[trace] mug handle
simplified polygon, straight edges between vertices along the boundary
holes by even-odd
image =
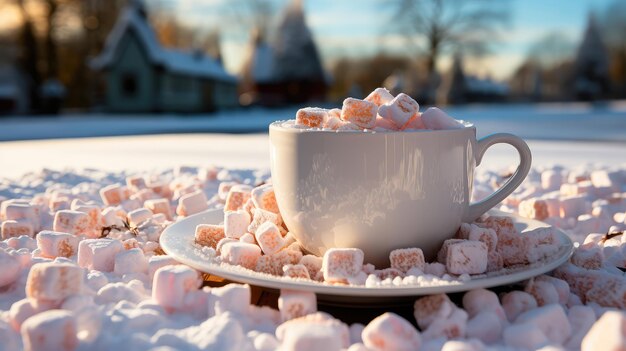
[[[481,139],[477,142],[476,162],[476,166],[480,165],[483,155],[488,148],[495,144],[504,143],[513,146],[517,151],[520,157],[520,162],[514,174],[497,190],[492,194],[486,198],[469,206],[469,210],[463,222],[472,222],[503,200],[515,190],[523,181],[526,177],[530,169],[532,161],[532,157],[531,152],[527,144],[520,138],[514,135],[506,133],[496,133]]]

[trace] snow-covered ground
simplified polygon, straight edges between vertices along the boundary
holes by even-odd
[[[294,118],[297,107],[277,109],[263,109],[259,108],[223,111],[214,114],[200,115],[172,115],[168,114],[146,115],[125,115],[87,114],[65,115],[54,117],[21,116],[0,119],[0,141],[17,140],[149,134],[178,133],[237,133],[266,132],[268,124],[274,121]],[[446,108],[446,111],[456,118],[473,122],[477,125],[479,137],[497,132],[510,132],[527,139],[617,141],[626,142],[626,101],[619,101],[600,105],[578,103],[554,104],[476,105]]]

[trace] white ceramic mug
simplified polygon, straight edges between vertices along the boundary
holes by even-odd
[[[269,126],[271,171],[277,202],[285,223],[304,249],[316,255],[323,255],[327,249],[338,247],[355,247],[364,250],[366,261],[379,266],[388,266],[389,252],[397,248],[420,247],[428,259],[433,258],[443,241],[454,236],[462,221],[471,222],[504,199],[520,185],[530,169],[532,156],[527,144],[517,136],[502,133],[491,135],[476,141],[476,127],[469,125],[464,129],[425,131],[391,132],[356,132],[310,131],[285,127],[282,122],[275,122]],[[470,204],[475,166],[480,164],[484,153],[492,144],[503,143],[512,145],[519,153],[520,163],[515,173],[493,194],[481,201]]]

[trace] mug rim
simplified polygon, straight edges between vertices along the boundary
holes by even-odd
[[[437,133],[441,134],[450,133],[461,133],[470,130],[476,131],[476,126],[471,122],[465,121],[461,121],[465,126],[464,128],[448,129],[435,130],[427,129],[418,129],[402,131],[386,130],[388,131],[377,131],[371,130],[365,131],[359,130],[351,131],[353,130],[341,131],[334,130],[312,129],[314,130],[304,129],[283,127],[282,124],[292,120],[278,120],[270,123],[268,130],[273,130],[286,133],[294,133],[298,134],[311,133],[317,133],[337,135],[362,135],[395,134],[408,134],[431,133]]]

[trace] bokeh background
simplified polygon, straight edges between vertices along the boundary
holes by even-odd
[[[297,108],[305,105],[338,106],[346,96],[363,97],[378,86],[410,94],[423,106],[442,105],[457,118],[482,123],[486,131],[513,131],[527,138],[626,141],[626,13],[625,0],[365,0],[357,1],[303,0],[0,0],[0,140],[179,132],[264,132],[271,120],[292,118]]]

